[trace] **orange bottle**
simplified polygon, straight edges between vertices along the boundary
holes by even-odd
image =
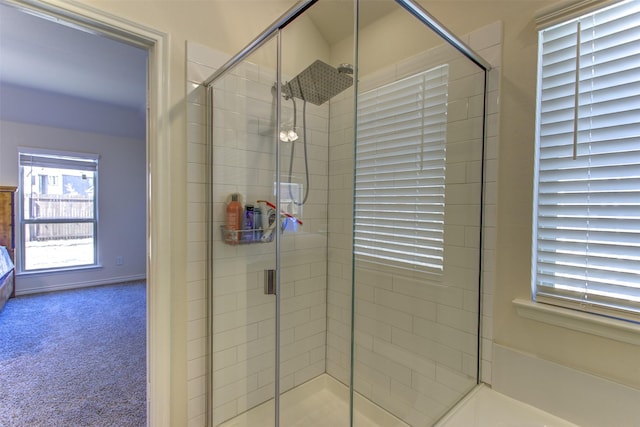
[[[233,193],[231,201],[226,208],[226,229],[227,231],[225,237],[228,243],[234,244],[239,242],[240,238],[240,231],[242,228],[242,218],[243,210],[238,198],[238,193]]]

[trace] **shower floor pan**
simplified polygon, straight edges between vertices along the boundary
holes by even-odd
[[[486,427],[507,426],[530,427],[577,427],[576,425],[539,409],[496,392],[483,384],[473,390],[455,407],[437,423],[434,427]],[[349,425],[349,411],[348,388],[327,374],[323,374],[283,394],[281,398],[281,425],[288,427],[340,427]],[[354,426],[381,427],[409,427],[407,424],[367,400],[356,394],[356,410],[354,414]],[[223,423],[218,427],[260,427],[273,425],[274,415],[273,401],[270,401]]]
[[[340,427],[349,425],[349,389],[345,386],[325,373],[283,394],[280,401],[280,408],[281,426],[292,427]],[[363,398],[355,395],[357,409],[354,413],[354,425],[359,426],[400,427],[409,427],[407,424]],[[273,401],[269,401],[221,424],[220,427],[257,427],[273,425],[274,415],[274,408]]]
[[[472,391],[434,427],[494,427],[498,426],[529,427],[579,427],[572,423],[527,404],[497,392],[483,384]]]

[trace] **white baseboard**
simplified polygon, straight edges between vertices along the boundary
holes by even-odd
[[[35,288],[19,289],[21,290],[16,289],[16,296],[26,295],[40,293],[58,291],[76,289],[97,286],[107,285],[127,282],[136,281],[141,281],[146,280],[146,275],[142,274],[143,275],[137,275],[117,277],[104,279],[85,281],[55,285],[42,286]]]
[[[493,344],[493,357],[492,386],[494,390],[574,423],[583,427],[596,427],[609,426],[613,427],[640,426],[640,390],[580,371],[499,345]]]

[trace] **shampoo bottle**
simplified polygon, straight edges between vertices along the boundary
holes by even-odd
[[[246,241],[250,241],[254,240],[254,206],[251,204],[246,204],[244,214],[243,231],[242,240]]]
[[[231,201],[226,208],[226,230],[227,230],[225,238],[230,243],[239,243],[240,231],[242,229],[243,209],[238,199],[238,194],[234,193],[231,197]]]

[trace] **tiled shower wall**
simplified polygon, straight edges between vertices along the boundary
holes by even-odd
[[[290,253],[283,257],[283,310],[290,318],[283,318],[283,343],[289,350],[283,349],[284,388],[293,386],[325,371],[348,384],[351,295],[351,231],[353,180],[353,93],[350,89],[332,100],[329,157],[321,139],[326,136],[327,111],[310,109],[314,123],[312,155],[314,176],[310,204],[318,206],[305,211],[305,228],[314,232],[285,239],[282,248]],[[206,425],[207,325],[206,258],[207,249],[206,202],[206,168],[207,158],[204,90],[198,86],[228,59],[227,55],[193,43],[187,43],[188,103],[187,146],[188,158],[188,281],[189,325],[188,330],[189,426]],[[246,260],[222,263],[223,271],[217,268],[222,293],[215,298],[216,309],[231,325],[221,337],[228,342],[216,348],[217,369],[244,376],[242,380],[219,386],[236,393],[240,387],[254,391],[254,396],[235,394],[233,399],[215,402],[217,420],[223,419],[266,396],[265,377],[273,377],[271,355],[258,373],[245,371],[241,364],[255,349],[273,342],[273,319],[266,315],[250,325],[232,327],[236,321],[248,320],[250,316],[261,316],[253,308],[261,306],[273,314],[261,295],[260,270],[267,261],[263,260],[246,263],[247,259],[260,259],[263,250],[250,245],[246,248],[228,248],[217,241],[215,250],[232,251],[231,256],[244,255]],[[489,75],[488,126],[486,143],[484,258],[483,269],[482,380],[491,383],[492,302],[494,275],[495,220],[498,134],[499,75],[502,31],[500,22],[469,34],[465,40],[495,66]],[[387,376],[381,384],[363,379],[360,385],[361,392],[373,393],[372,385],[381,386],[377,397],[388,398],[392,391],[408,397],[418,397],[420,381],[431,380],[435,390],[448,390],[467,385],[467,379],[451,373],[450,367],[444,365],[425,375],[418,370],[411,377],[412,384]],[[356,339],[360,342],[370,341],[369,352],[388,373],[397,369],[400,378],[408,372],[401,366],[385,362],[385,353],[396,350],[378,337],[375,347],[373,335],[361,329]],[[463,291],[463,299],[443,306],[440,317],[467,307],[473,298],[472,291]],[[248,192],[228,182],[216,192],[216,214],[220,225],[222,201],[229,191]],[[244,338],[255,337],[253,350],[247,345],[230,345],[237,337]],[[329,246],[319,258],[323,230],[329,232]],[[384,286],[370,286],[378,280],[378,276],[363,285],[371,289],[380,288],[377,295],[386,295]],[[380,303],[380,313],[392,313],[401,306],[388,307]],[[410,414],[412,409],[396,402],[389,403]],[[373,377],[380,379],[386,375],[381,368],[380,372],[369,371]],[[291,107],[285,105],[284,121],[290,120]],[[296,170],[300,171],[300,156],[303,150],[297,149]],[[382,317],[376,327],[392,327]],[[270,190],[263,186],[259,193],[247,195],[252,198]],[[326,167],[330,169],[324,180],[318,178]],[[271,150],[268,141],[257,150]],[[408,358],[404,357],[405,368],[414,361]],[[263,79],[273,72],[263,70]],[[407,279],[407,289],[416,284]],[[303,340],[296,346],[296,336]]]
[[[412,425],[424,425],[425,420],[434,421],[475,384],[478,283],[479,220],[480,212],[478,195],[481,188],[481,143],[483,103],[483,76],[474,65],[447,47],[433,49],[370,75],[360,77],[360,91],[374,88],[447,62],[450,72],[448,105],[444,275],[441,281],[434,282],[417,274],[399,274],[380,268],[373,270],[356,263],[355,340],[355,390]],[[329,254],[327,372],[347,385],[349,381],[350,357],[352,200],[353,194],[353,92],[342,96],[331,103]],[[491,321],[495,235],[496,176],[499,60],[501,48],[501,24],[497,23],[471,33],[465,41],[490,60],[495,67],[490,73],[489,84],[485,185],[485,218],[483,262],[483,329],[482,380],[490,383],[491,367]]]
[[[225,205],[231,193],[240,193],[245,204],[267,199],[275,204],[274,188],[276,158],[274,100],[272,89],[277,77],[272,67],[245,62],[235,68],[214,86],[213,213],[214,242],[212,267],[213,281],[213,404],[215,425],[272,398],[274,390],[275,332],[275,295],[264,295],[263,272],[276,267],[275,242],[229,245],[223,241],[219,227],[224,224]],[[284,232],[281,241],[281,390],[285,391],[325,372],[326,322],[326,249],[328,170],[328,106],[307,105],[307,134],[310,181],[309,197],[301,212],[292,212],[304,222],[295,232]],[[188,54],[191,83],[189,129],[199,137],[188,139],[198,153],[192,160],[204,161],[207,157],[200,147],[205,143],[205,107],[204,90],[194,84],[207,78],[222,62],[214,63],[221,56],[204,48],[189,44]],[[206,348],[201,347],[202,336],[199,319],[192,319],[199,324],[189,342],[195,345],[199,357],[193,359],[194,374],[202,374],[201,360],[206,354]],[[294,160],[294,182],[304,183],[304,152],[302,143],[298,140]],[[282,176],[287,178],[291,143],[282,143]],[[283,101],[282,121],[290,126],[293,122],[293,108],[290,102]],[[298,103],[297,130],[302,140],[302,106]],[[193,376],[194,390],[201,391],[199,378]]]
[[[188,294],[188,347],[187,351],[188,365],[187,369],[188,381],[188,409],[189,427],[198,427],[207,425],[207,381],[206,376],[208,372],[207,318],[208,312],[207,287],[207,267],[206,263],[208,239],[207,212],[207,176],[206,115],[205,92],[199,85],[228,59],[228,55],[221,54],[193,43],[187,43],[187,171],[188,177],[187,192],[188,268],[187,272]]]

